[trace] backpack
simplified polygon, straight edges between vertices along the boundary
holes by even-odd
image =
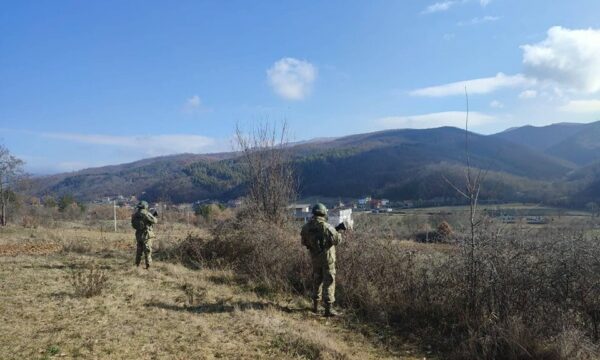
[[[132,216],[131,224],[132,223],[133,228],[139,231],[142,231],[146,229],[146,225],[144,219],[144,218],[141,213],[137,212]]]

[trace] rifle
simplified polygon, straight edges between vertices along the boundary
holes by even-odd
[[[154,208],[150,208],[149,211],[154,217],[158,217],[158,211]]]

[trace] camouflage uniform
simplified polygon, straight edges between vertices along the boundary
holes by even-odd
[[[135,262],[136,266],[140,265],[142,254],[144,255],[145,264],[147,269],[151,264],[152,260],[151,256],[152,252],[152,241],[154,237],[153,224],[156,224],[157,220],[155,216],[154,216],[148,211],[147,206],[138,205],[138,209],[132,216],[132,226],[137,229],[135,234],[137,245]],[[134,224],[139,221],[145,225],[139,229]]]
[[[322,297],[327,312],[335,301],[335,293],[336,255],[335,246],[339,244],[342,240],[341,236],[334,227],[327,223],[325,216],[315,215],[308,223],[304,225],[301,232],[302,244],[309,250],[311,258],[313,276],[312,280],[313,292],[313,300],[315,304],[315,311],[318,303]]]

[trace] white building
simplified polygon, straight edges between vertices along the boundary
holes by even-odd
[[[336,208],[328,212],[328,223],[334,227],[345,221],[351,229],[354,223],[352,217],[352,208]],[[295,219],[300,220],[306,223],[312,218],[311,205],[309,204],[293,204],[287,207]]]
[[[334,227],[343,222],[346,222],[350,228],[353,228],[352,209],[350,208],[341,208],[337,209],[334,209],[329,212],[328,217],[328,223]]]
[[[358,200],[358,204],[360,208],[364,208],[368,206],[370,206],[369,205],[371,201],[372,200],[370,196],[367,196],[367,197],[359,199]]]
[[[302,220],[306,222],[312,217],[311,210],[311,205],[309,204],[293,204],[288,206],[288,208],[295,219]]]

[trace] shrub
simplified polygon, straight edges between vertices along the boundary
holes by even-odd
[[[449,225],[440,224],[436,232],[453,237],[451,244],[423,244],[397,241],[394,231],[387,231],[375,217],[357,217],[357,230],[343,234],[344,240],[338,247],[336,302],[361,318],[393,326],[398,332],[419,337],[454,359],[599,358],[598,329],[600,317],[600,240],[572,229],[508,227],[484,218],[474,234],[476,241],[474,248],[469,246],[470,234],[454,233]],[[309,294],[310,288],[310,268],[306,251],[300,244],[299,223],[288,222],[278,225],[241,210],[236,217],[218,223],[212,230],[212,237],[207,239],[190,237],[179,246],[182,259],[197,266],[226,266],[258,284],[263,289]],[[576,333],[582,337],[576,342],[571,334]],[[585,347],[585,351],[577,348],[578,344]]]
[[[100,295],[107,285],[108,278],[106,272],[97,265],[93,264],[85,264],[82,268],[74,270],[71,274],[70,280],[76,296],[86,297],[87,298]]]

